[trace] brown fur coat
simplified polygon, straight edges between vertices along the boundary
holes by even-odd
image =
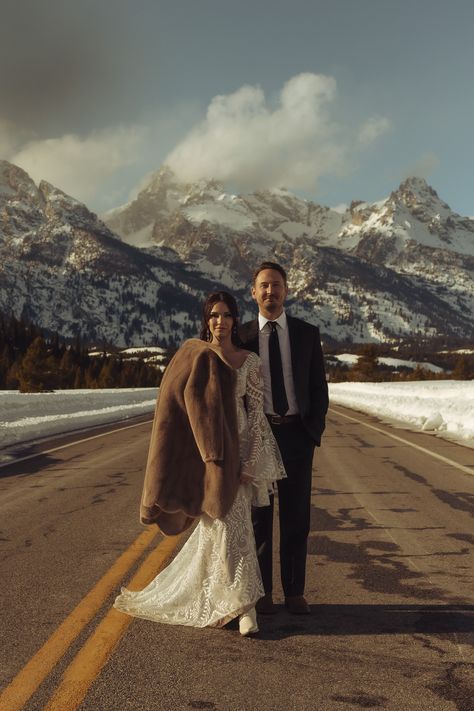
[[[239,443],[235,395],[235,371],[219,355],[214,346],[197,339],[189,339],[179,350],[168,365],[162,381],[154,419],[140,510],[140,521],[145,524],[156,523],[165,535],[174,535],[183,531],[204,512],[213,518],[223,518],[233,503],[239,484],[240,466]]]

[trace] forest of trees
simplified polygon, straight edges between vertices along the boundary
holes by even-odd
[[[48,337],[36,326],[15,318],[0,316],[0,389],[19,390],[23,392],[39,392],[57,389],[98,388],[154,387],[159,385],[162,375],[161,370],[140,360],[124,359],[120,353],[107,353],[91,356],[86,346],[78,336],[74,343],[68,344],[61,340],[57,334]]]
[[[38,327],[12,316],[7,317],[0,315],[0,389],[19,390],[23,392],[36,392],[58,389],[148,387],[159,386],[163,371],[140,358],[132,359],[118,352],[114,353],[107,352],[91,355],[88,347],[78,336],[73,343],[67,343],[56,334],[48,336]],[[340,349],[326,349],[328,379],[333,382],[348,381],[377,381],[443,379],[449,378],[467,380],[474,379],[474,355],[458,353],[448,349],[444,350],[441,344],[424,344],[420,343],[399,344],[396,350],[385,344],[362,344],[346,349],[360,356],[357,362],[350,367],[331,358],[332,353],[342,352]],[[378,359],[383,356],[390,356],[422,363],[428,361],[445,369],[437,375],[421,365],[414,369],[402,367],[397,369],[381,364]]]
[[[440,352],[429,348],[407,347],[394,353],[387,349],[386,345],[362,344],[353,349],[359,360],[351,366],[343,363],[336,363],[328,356],[327,361],[327,372],[330,382],[352,381],[357,382],[374,382],[400,380],[428,380],[447,379],[470,380],[474,378],[474,354],[465,354],[453,352]],[[411,360],[418,363],[415,369],[404,366],[394,367],[386,365],[378,361],[381,356],[388,356],[405,360]],[[429,362],[444,369],[441,373],[435,373],[427,367],[423,367],[423,362]]]

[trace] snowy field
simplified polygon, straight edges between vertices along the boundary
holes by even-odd
[[[59,390],[49,393],[20,393],[16,391],[0,391],[0,448],[92,426],[125,420],[131,417],[153,412],[156,400],[157,388]]]
[[[441,380],[439,381],[427,381],[372,383],[335,383],[329,385],[331,404],[344,406],[388,420],[395,420],[413,429],[427,431],[474,446],[474,381]]]
[[[134,416],[154,412],[157,388],[85,390],[56,391],[52,393],[34,394],[22,394],[16,391],[0,391],[0,449],[6,447],[100,424],[122,421]],[[429,431],[474,446],[474,381],[445,381],[370,383],[338,383],[329,385],[331,404],[346,406],[378,417],[385,420],[394,420],[414,429]]]
[[[377,357],[377,360],[380,364],[389,366],[397,369],[404,367],[414,370],[419,366],[419,367],[432,372],[437,373],[443,372],[443,368],[440,367],[428,362],[421,362],[390,357]],[[338,355],[332,356],[332,358],[346,365],[351,366],[355,365],[361,356],[349,353],[344,353]]]

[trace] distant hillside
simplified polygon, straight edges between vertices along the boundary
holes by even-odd
[[[113,353],[101,352],[92,352],[77,338],[74,343],[67,344],[56,334],[49,336],[43,333],[37,326],[18,320],[13,316],[8,317],[0,314],[0,389],[19,389],[24,392],[39,392],[52,389],[155,387],[160,383],[164,366],[169,359],[169,355],[162,351],[158,354],[117,352]]]

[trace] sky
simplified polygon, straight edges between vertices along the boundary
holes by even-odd
[[[470,0],[293,0],[95,0],[0,0],[0,157],[24,168],[36,182],[47,180],[100,213],[124,203],[134,196],[147,175],[168,163],[181,179],[217,178],[231,191],[244,193],[263,188],[284,187],[301,196],[334,208],[355,200],[379,201],[411,175],[424,177],[456,212],[474,217],[472,167],[474,163],[474,94],[472,78],[474,63],[474,3]]]

